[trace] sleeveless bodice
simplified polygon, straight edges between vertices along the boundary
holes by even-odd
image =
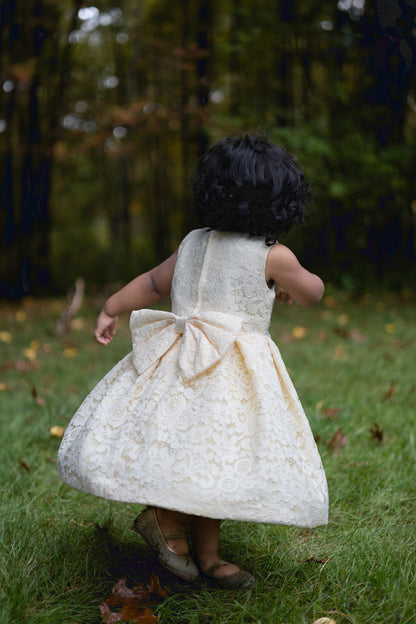
[[[197,316],[199,312],[218,312],[239,315],[243,320],[242,331],[266,333],[269,328],[274,299],[274,288],[268,288],[265,278],[265,265],[270,248],[265,245],[264,239],[243,234],[198,229],[193,231],[185,238],[180,247],[172,285],[172,312],[180,317]]]

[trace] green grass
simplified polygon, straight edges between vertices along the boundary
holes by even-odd
[[[0,563],[1,593],[0,624],[100,624],[99,605],[119,579],[126,576],[129,586],[148,581],[153,570],[170,590],[170,597],[157,607],[160,624],[310,624],[319,617],[331,617],[339,624],[416,624],[416,478],[416,433],[415,428],[416,382],[414,358],[416,301],[410,296],[369,295],[358,300],[335,292],[313,309],[278,307],[273,317],[272,334],[280,348],[316,435],[328,478],[330,494],[330,521],[327,527],[310,530],[232,522],[223,523],[222,554],[255,572],[259,583],[255,589],[245,593],[223,591],[179,582],[157,565],[140,539],[128,528],[141,507],[110,503],[61,486],[54,463],[60,440],[49,433],[52,426],[65,426],[81,401],[101,376],[130,349],[127,321],[123,320],[116,342],[104,349],[90,339],[95,311],[87,301],[82,312],[83,325],[66,338],[55,337],[55,321],[65,301],[26,301],[20,306],[4,305],[0,308],[0,333],[0,372]],[[330,442],[339,429],[346,443],[343,447]]]

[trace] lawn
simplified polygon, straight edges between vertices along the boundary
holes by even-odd
[[[101,624],[100,602],[108,598],[114,585],[124,577],[128,587],[149,583],[153,572],[170,594],[152,606],[160,624],[310,624],[319,617],[330,617],[338,624],[416,624],[416,443],[415,438],[416,380],[414,364],[416,301],[412,294],[356,296],[329,291],[322,303],[312,309],[277,306],[270,331],[280,349],[309,418],[326,469],[330,494],[330,520],[327,527],[310,530],[229,522],[223,524],[223,555],[255,572],[258,587],[245,593],[220,591],[202,584],[188,585],[177,580],[156,563],[139,537],[129,529],[141,506],[110,503],[62,486],[56,472],[55,460],[61,434],[81,400],[110,367],[130,349],[127,318],[122,321],[117,338],[108,348],[98,346],[91,337],[95,313],[93,302],[85,301],[70,335],[58,337],[55,332],[56,320],[65,305],[65,300],[28,301],[0,306],[0,492],[0,624]]]

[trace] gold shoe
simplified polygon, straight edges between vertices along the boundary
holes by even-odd
[[[146,542],[158,560],[164,567],[177,576],[189,582],[195,581],[199,574],[197,566],[189,555],[179,554],[172,550],[168,545],[166,539],[172,539],[187,538],[186,532],[162,534],[157,518],[155,507],[147,507],[134,521],[133,528]]]
[[[213,576],[214,572],[220,567],[228,564],[229,563],[222,560],[221,559],[202,573],[204,575],[217,586],[223,589],[248,589],[254,587],[256,582],[254,576],[247,571],[241,569],[234,573],[221,577]]]

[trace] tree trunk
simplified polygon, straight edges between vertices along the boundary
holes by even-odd
[[[53,147],[57,136],[58,116],[69,71],[69,47],[67,35],[60,55],[57,49],[58,36],[56,31],[60,15],[55,3],[50,0],[32,0],[25,2],[0,0],[0,22],[1,60],[0,81],[6,94],[2,101],[0,116],[4,121],[5,140],[0,151],[0,166],[2,173],[0,181],[0,231],[2,252],[0,262],[0,295],[4,297],[20,298],[26,295],[47,292],[51,287],[51,272],[49,264],[49,241],[51,221],[49,207]],[[73,18],[67,29],[72,29],[81,0],[74,0]]]

